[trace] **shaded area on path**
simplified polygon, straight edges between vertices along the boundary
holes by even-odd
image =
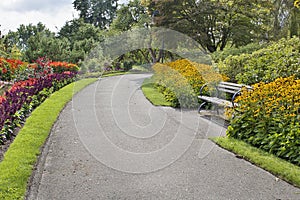
[[[300,199],[300,190],[282,181],[265,171],[243,160],[236,158],[233,154],[218,147],[206,138],[226,133],[223,128],[198,116],[197,111],[182,111],[176,109],[152,106],[144,97],[140,88],[142,80],[150,75],[144,74],[135,74],[102,79],[78,93],[62,112],[46,144],[35,173],[28,194],[28,199],[188,199]]]

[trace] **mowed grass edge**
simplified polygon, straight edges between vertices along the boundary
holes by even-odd
[[[155,88],[155,84],[152,78],[146,78],[143,83],[141,88],[145,96],[153,105],[158,106],[171,106],[171,103],[166,101],[162,93],[161,93]]]
[[[24,199],[25,193],[26,193],[27,183],[32,173],[33,168],[36,162],[42,146],[45,142],[50,132],[52,127],[65,105],[72,99],[73,95],[80,91],[80,90],[98,80],[94,78],[92,79],[83,79],[79,81],[71,83],[53,94],[31,113],[24,126],[20,131],[14,141],[10,146],[8,150],[5,154],[3,160],[0,164],[0,199],[6,200],[17,199]]]
[[[300,167],[277,157],[276,156],[262,150],[254,147],[240,140],[235,139],[226,137],[219,137],[215,138],[211,138],[211,140],[221,147],[234,153],[238,156],[252,163],[257,166],[258,166],[285,181],[295,186],[300,187]]]

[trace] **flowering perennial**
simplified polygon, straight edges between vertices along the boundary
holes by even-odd
[[[78,68],[77,65],[64,62],[52,62],[45,58],[38,58],[35,63],[31,64],[26,63],[19,60],[0,58],[0,88],[2,96],[0,96],[0,144],[3,143],[12,136],[14,128],[24,122],[26,115],[48,97],[53,92],[75,80]]]
[[[300,166],[300,81],[291,76],[287,78],[279,78],[270,83],[258,83],[254,85],[254,89],[251,91],[243,90],[241,96],[237,97],[236,101],[240,106],[233,111],[234,118],[231,120],[231,124],[227,131],[228,136],[243,140],[253,145],[290,161]]]
[[[76,72],[64,72],[60,74],[48,74],[47,76],[38,78],[32,78],[24,81],[16,82],[9,90],[5,92],[3,96],[0,96],[0,143],[2,143],[7,139],[11,137],[12,131],[13,129],[19,122],[24,120],[26,113],[30,111],[45,99],[50,93],[55,91],[59,89],[65,85],[73,81],[76,75]],[[20,110],[21,112],[26,111],[20,114]]]
[[[154,78],[158,88],[164,95],[167,101],[171,102],[174,107],[192,108],[198,106],[198,101],[197,96],[199,95],[199,91],[202,85],[209,82],[214,83],[221,81],[223,77],[215,71],[214,71],[212,67],[208,65],[192,62],[186,59],[178,60],[177,61],[164,64],[157,64],[152,67],[155,73]]]

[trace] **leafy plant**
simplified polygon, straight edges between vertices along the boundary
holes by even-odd
[[[231,81],[235,81],[246,84],[250,85],[261,81],[266,82],[271,82],[280,77],[288,77],[294,75],[298,78],[300,78],[300,39],[296,37],[289,39],[281,39],[280,41],[273,43],[267,47],[254,52],[251,54],[243,54],[239,56],[231,56],[227,57],[224,61],[219,63],[218,65],[220,72],[225,74],[229,77]]]
[[[254,85],[254,89],[251,91],[243,90],[241,95],[236,100],[239,106],[235,110],[233,114],[234,116],[227,131],[227,135],[244,141],[252,145],[274,154],[279,157],[286,159],[295,164],[300,165],[300,112],[300,80],[296,80],[294,76],[286,78],[279,78],[270,83],[259,83]]]
[[[227,57],[232,56],[238,56],[242,54],[250,54],[253,52],[263,48],[267,47],[267,43],[260,44],[258,43],[251,43],[249,44],[244,46],[238,47],[233,47],[225,49],[222,51],[217,51],[211,54],[213,55],[211,56],[214,62],[217,63],[225,60]]]
[[[0,144],[11,137],[14,128],[19,124],[20,120],[22,121],[26,114],[46,99],[50,94],[52,92],[56,91],[66,85],[75,80],[76,72],[64,72],[60,74],[49,74],[46,76],[38,78],[32,78],[24,81],[20,81],[13,84],[13,86],[0,97]]]
[[[173,107],[189,108],[193,108],[198,106],[198,101],[197,96],[199,95],[199,91],[202,85],[206,83],[211,83],[220,81],[224,78],[211,67],[213,66],[192,62],[186,59],[177,60],[177,61],[164,64],[157,64],[152,67],[155,73],[154,79],[159,90],[165,97],[167,101],[171,103]]]

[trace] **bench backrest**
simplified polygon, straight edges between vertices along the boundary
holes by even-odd
[[[251,89],[251,86],[246,85],[242,84],[238,84],[229,82],[221,82],[216,86],[218,91],[220,91],[228,93],[235,94],[240,91],[243,87],[246,87],[247,89]]]

